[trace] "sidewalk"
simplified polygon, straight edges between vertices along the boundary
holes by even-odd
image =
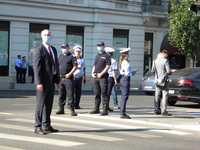
[[[77,114],[80,116],[87,117],[91,117],[100,119],[104,119],[115,120],[133,123],[145,125],[151,125],[159,127],[168,127],[176,129],[182,129],[187,130],[200,131],[200,123],[199,125],[200,119],[200,112],[198,108],[183,107],[169,106],[168,109],[169,112],[172,113],[172,117],[166,117],[159,115],[153,115],[153,111],[152,107],[146,108],[137,109],[137,110],[133,109],[134,105],[130,110],[129,106],[127,106],[127,113],[133,118],[129,120],[119,118],[119,110],[114,110],[114,112],[110,112],[108,116],[90,115],[84,112],[87,110],[83,109],[82,111],[77,111],[81,113]],[[0,95],[1,93],[14,92],[36,92],[35,88],[35,84],[28,83],[24,84],[15,84],[15,85],[14,89],[9,89],[11,84],[7,83],[0,83]],[[84,84],[82,88],[83,92],[91,94],[93,94],[92,89],[92,84]],[[133,95],[137,95],[141,93],[143,95],[143,91],[139,91],[137,87],[131,87],[131,94]],[[152,104],[153,102],[153,95],[152,97]],[[57,93],[58,89],[56,89]]]
[[[35,90],[36,88],[35,84],[31,83],[27,83],[23,84],[16,83],[12,84],[14,83],[5,83],[0,82],[0,92],[11,92],[9,91],[18,92],[33,92],[37,91]],[[91,91],[92,93],[92,85],[91,83],[89,84],[84,84],[83,83],[82,88],[83,93],[84,91],[89,92]],[[131,89],[131,91],[138,91],[138,88],[134,86],[132,86]],[[58,89],[55,90],[58,91]]]

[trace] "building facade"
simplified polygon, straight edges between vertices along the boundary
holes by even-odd
[[[35,48],[42,43],[40,33],[43,29],[50,29],[53,37],[51,44],[57,48],[58,53],[61,53],[60,44],[67,42],[71,48],[77,44],[82,45],[83,49],[83,53],[82,54],[86,62],[87,72],[87,79],[88,83],[92,83],[91,72],[95,57],[98,52],[96,48],[97,41],[104,41],[106,46],[114,47],[116,51],[113,56],[118,59],[120,55],[119,52],[122,48],[131,47],[131,53],[130,62],[134,70],[135,69],[140,69],[136,76],[132,77],[131,84],[138,85],[145,71],[151,68],[152,61],[160,51],[160,47],[163,39],[167,33],[166,14],[168,10],[168,0],[8,0],[0,0],[0,77],[0,81],[15,81],[15,77],[16,73],[15,68],[15,60],[19,54],[26,57],[30,65],[32,62],[32,55]],[[28,76],[31,76],[30,66]]]

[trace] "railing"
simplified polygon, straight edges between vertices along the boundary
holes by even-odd
[[[142,9],[143,12],[168,12],[169,6],[169,0],[143,0]]]

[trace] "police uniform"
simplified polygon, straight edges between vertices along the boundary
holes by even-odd
[[[84,72],[86,68],[84,59],[81,57],[79,57],[79,58],[75,56],[77,59],[77,65],[81,65],[82,66],[81,68],[77,68],[77,70],[75,71],[73,75],[74,75],[74,100],[75,108],[77,109],[81,109],[80,105],[78,104],[80,104],[80,100],[82,91],[82,83],[84,76],[85,78]],[[75,46],[73,47],[74,51],[80,51],[80,52],[82,51],[82,47],[80,46]]]
[[[64,114],[64,106],[66,103],[66,96],[68,99],[68,107],[71,111],[71,116],[75,116],[77,115],[74,110],[74,90],[73,75],[69,76],[71,77],[67,79],[66,76],[66,74],[70,73],[74,66],[77,66],[77,62],[76,57],[75,57],[69,52],[68,51],[65,55],[63,54],[59,55],[58,59],[59,65],[60,74],[61,80],[61,85],[59,91],[59,103],[60,109],[55,113],[58,114]],[[62,44],[61,48],[62,47],[69,47],[68,44]]]
[[[21,55],[18,55],[18,59],[15,60],[15,64],[16,74],[16,79],[17,83],[22,83],[22,70],[21,66],[22,62],[21,59]]]
[[[113,73],[114,69],[115,71],[118,69],[118,65],[116,60],[111,57],[111,63],[110,67],[108,71],[109,76],[108,79],[108,93],[107,91],[108,97],[108,101],[110,101],[110,97],[112,90],[113,87],[116,81],[116,74],[114,79],[114,75]],[[105,51],[111,55],[112,57],[112,55],[115,50],[113,48],[109,47],[105,47]],[[110,109],[109,105],[108,108],[109,111],[113,111],[114,110]]]
[[[103,112],[99,115],[108,115],[107,111],[108,107],[108,102],[109,104],[107,91],[108,85],[107,80],[108,76],[108,72],[104,73],[101,78],[98,77],[106,67],[109,67],[111,63],[111,60],[109,54],[104,51],[104,46],[105,46],[104,42],[98,42],[97,44],[97,48],[99,52],[96,56],[95,59],[93,70],[92,74],[94,79],[93,81],[93,85],[95,97],[95,108],[89,113],[91,114],[95,114],[100,113],[99,109],[101,101],[101,97],[102,95],[103,105]]]
[[[131,119],[126,113],[126,104],[129,97],[130,87],[130,78],[133,74],[131,70],[131,67],[128,59],[124,59],[121,64],[120,71],[120,73],[122,76],[120,80],[121,95],[120,110],[120,118],[125,119]],[[131,48],[127,48],[121,51],[119,52],[123,54],[128,54],[130,49]]]
[[[22,82],[25,83],[26,83],[26,75],[28,63],[27,59],[26,61],[25,58],[25,56],[23,56],[22,59],[25,59],[21,61],[23,62],[22,66]]]

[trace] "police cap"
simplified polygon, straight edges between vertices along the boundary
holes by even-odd
[[[73,47],[74,51],[82,51],[82,47],[79,45],[77,45]]]
[[[119,52],[122,54],[126,53],[125,54],[130,52],[130,49],[132,48],[126,48],[122,50]]]
[[[100,41],[97,43],[97,46],[105,46],[104,42]]]
[[[113,53],[115,50],[113,48],[109,47],[105,47],[105,51],[109,53]]]
[[[64,43],[60,46],[63,47],[68,47],[70,46],[66,43]]]

